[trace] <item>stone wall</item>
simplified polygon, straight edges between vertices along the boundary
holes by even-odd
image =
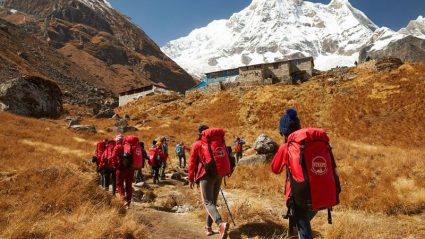
[[[119,105],[120,107],[132,101],[136,100],[141,97],[147,96],[147,95],[155,93],[153,89],[150,90],[133,94],[127,95],[120,95],[119,98]]]
[[[308,59],[302,60],[304,59],[299,59],[291,62],[290,69],[291,67],[290,72],[292,73],[298,71],[304,71],[306,72],[306,76],[303,77],[305,80],[311,78],[313,74],[313,69],[314,67],[312,61]]]

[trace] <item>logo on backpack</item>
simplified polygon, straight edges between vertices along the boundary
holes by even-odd
[[[220,147],[219,147],[215,149],[214,153],[214,157],[219,158],[221,158],[226,157],[226,153],[224,148]]]
[[[323,175],[327,173],[327,166],[326,159],[321,156],[317,156],[312,160],[312,164],[311,171],[315,174],[320,176]]]

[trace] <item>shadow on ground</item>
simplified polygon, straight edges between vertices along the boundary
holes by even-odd
[[[276,236],[285,236],[286,234],[287,229],[285,225],[275,223],[275,222],[268,220],[265,221],[260,223],[250,223],[239,226],[236,230],[232,231],[231,231],[229,236],[231,239],[235,239],[242,238],[242,236],[252,237],[265,238],[270,238]]]

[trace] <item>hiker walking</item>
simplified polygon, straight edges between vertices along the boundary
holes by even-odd
[[[161,143],[154,140],[150,149],[149,150],[149,164],[151,167],[151,171],[153,179],[153,182],[154,184],[159,183],[159,172],[162,165],[162,163],[164,155],[161,148]]]
[[[104,176],[101,169],[100,168],[100,164],[101,158],[106,148],[106,145],[108,141],[108,139],[105,139],[96,143],[96,148],[93,156],[92,157],[92,163],[95,163],[96,165],[96,172],[98,173],[100,180],[100,186],[104,187]]]
[[[164,180],[165,178],[165,172],[167,164],[168,159],[169,161],[168,146],[166,137],[162,137],[161,140],[161,150],[163,153],[164,158],[163,158],[161,174],[161,180]]]
[[[124,149],[123,145],[124,137],[121,133],[115,137],[116,145],[114,148],[113,154],[114,162],[114,166],[116,170],[116,179],[117,189],[121,197],[122,201],[124,201],[124,206],[127,210],[129,208],[131,203],[133,190],[132,185],[134,175],[134,171],[130,162],[130,155],[124,154]]]
[[[138,183],[143,182],[142,168],[144,168],[145,162],[145,160],[149,160],[149,158],[145,149],[144,148],[144,142],[140,142],[140,146],[142,155],[142,166],[139,168],[135,169],[135,183]]]
[[[115,197],[116,191],[116,175],[114,166],[113,155],[114,149],[117,143],[113,140],[111,140],[106,143],[106,148],[101,158],[99,166],[101,171],[104,178],[103,181],[103,185],[102,185],[106,191],[109,191],[109,187],[112,183],[112,193]]]
[[[183,168],[186,168],[186,155],[185,151],[188,150],[186,146],[185,147],[184,142],[182,142],[176,145],[176,154],[179,161],[179,168],[182,168],[182,162],[183,164]]]
[[[290,107],[282,117],[279,124],[279,131],[285,138],[285,144],[283,144],[275,155],[272,162],[272,171],[276,174],[280,174],[286,167],[286,174],[285,195],[288,211],[285,217],[289,219],[288,237],[294,236],[294,227],[298,228],[298,235],[300,239],[312,239],[313,235],[310,222],[319,209],[328,209],[328,222],[332,224],[331,212],[331,208],[339,203],[339,196],[340,190],[339,181],[336,171],[336,167],[328,137],[323,129],[309,128],[301,129],[300,121],[296,110]]]
[[[243,154],[243,146],[246,142],[243,140],[241,140],[238,136],[237,139],[233,142],[235,145],[236,162],[238,163],[241,158],[242,158]]]
[[[196,182],[200,188],[201,197],[207,213],[206,220],[205,232],[207,236],[214,234],[212,228],[212,224],[215,223],[218,225],[221,238],[227,238],[229,223],[223,221],[220,214],[217,209],[217,201],[219,194],[223,177],[231,173],[230,163],[224,142],[224,131],[221,129],[209,129],[209,127],[205,125],[201,125],[198,129],[199,137],[192,147],[189,161],[188,178],[190,187],[192,190]]]

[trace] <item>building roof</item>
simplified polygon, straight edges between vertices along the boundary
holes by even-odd
[[[167,90],[168,90],[165,84],[161,82],[159,83],[155,83],[151,84],[141,87],[132,89],[125,91],[119,93],[120,96],[124,95],[128,95],[142,92],[150,90],[154,87],[153,86]]]
[[[255,66],[260,66],[273,64],[278,63],[285,63],[298,60],[309,60],[313,62],[314,64],[314,60],[313,57],[310,56],[310,57],[297,58],[285,60],[283,60],[267,63],[263,63],[250,65],[242,66],[241,67],[228,69],[216,71],[205,73],[205,75],[210,74],[222,72],[227,71],[234,70],[246,67]]]

